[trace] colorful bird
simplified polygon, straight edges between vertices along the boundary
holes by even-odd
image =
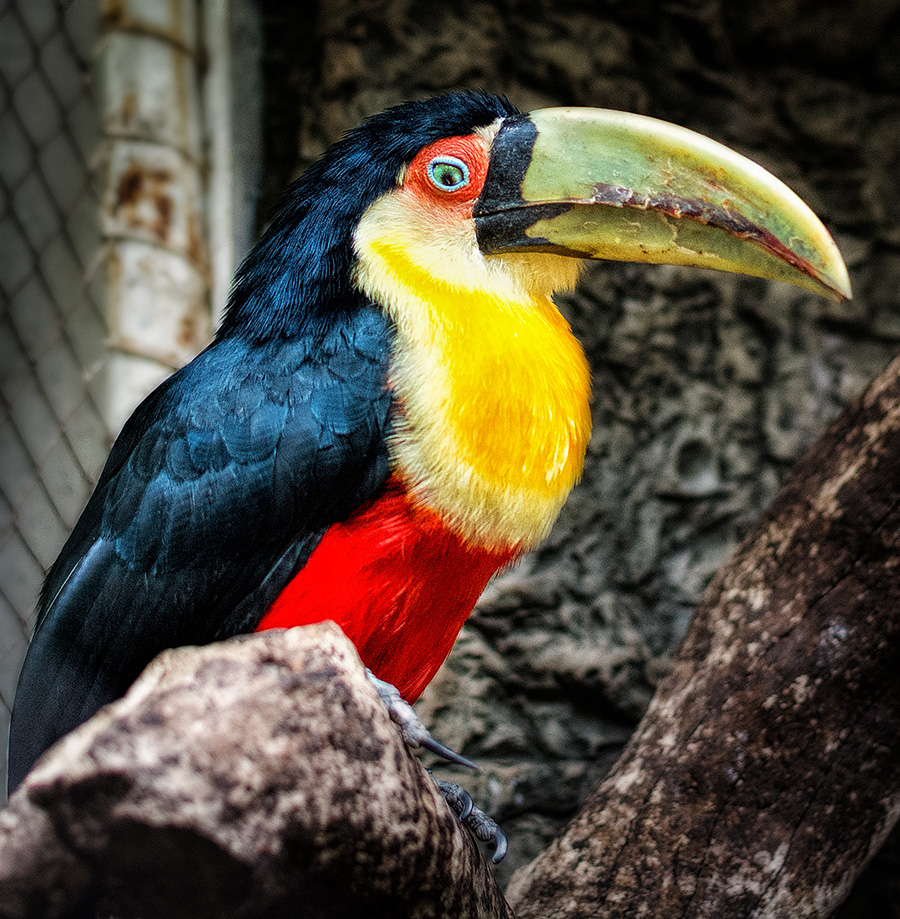
[[[482,93],[458,93],[403,105],[373,117],[339,141],[289,189],[273,221],[237,273],[225,319],[211,345],[150,395],[123,426],[92,497],[44,584],[33,639],[18,686],[11,729],[10,788],[15,788],[38,756],[54,741],[123,693],[151,659],[165,647],[212,642],[243,632],[335,619],[370,670],[412,702],[434,676],[488,580],[546,537],[579,475],[590,433],[590,376],[585,356],[550,296],[575,285],[583,258],[597,258],[696,265],[787,280],[836,298],[851,296],[845,267],[828,233],[800,199],[758,166],[707,138],[653,119],[594,109],[549,109],[521,115],[505,99]]]

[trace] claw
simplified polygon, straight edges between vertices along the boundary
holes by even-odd
[[[492,856],[492,863],[497,864],[504,859],[508,849],[508,840],[504,832],[494,820],[478,808],[474,808],[472,813],[465,823],[480,841],[494,844],[494,852]]]
[[[498,864],[503,860],[507,853],[508,849],[508,840],[506,835],[498,826],[497,831],[495,849],[491,859],[493,864]]]
[[[375,687],[388,710],[390,718],[398,727],[405,743],[413,749],[424,748],[449,761],[477,771],[479,767],[474,762],[452,750],[433,738],[421,721],[412,706],[404,700],[395,686],[374,676],[367,668],[367,676]]]
[[[498,825],[496,825],[496,831],[494,837],[494,842],[495,848],[491,860],[493,864],[498,864],[503,860],[507,853],[508,849],[508,839],[506,835]]]
[[[442,796],[457,816],[461,822],[465,823],[473,813],[474,803],[469,793],[457,784],[437,779],[432,776],[438,787]]]
[[[434,779],[443,797],[462,823],[482,842],[493,843],[494,849],[491,860],[495,864],[499,864],[508,852],[508,839],[497,823],[483,811],[475,806],[469,793],[455,783]]]
[[[420,746],[445,759],[476,771],[480,769],[477,764],[460,754],[452,750],[436,740],[429,734],[425,739],[420,742]]]

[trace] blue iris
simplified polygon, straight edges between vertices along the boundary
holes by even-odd
[[[429,179],[435,187],[442,191],[453,192],[468,185],[470,176],[467,164],[458,158],[445,155],[432,159],[427,166],[427,174]]]

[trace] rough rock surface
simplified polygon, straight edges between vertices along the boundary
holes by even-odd
[[[126,695],[54,746],[0,813],[0,918],[45,919],[94,915],[136,919],[240,917],[346,919],[353,917],[512,917],[476,845],[447,807],[436,787],[405,748],[350,643],[332,622],[299,629],[276,630],[201,648],[181,648],[159,655]]]
[[[313,26],[282,0],[262,0],[269,42],[267,200],[342,131],[388,104],[454,87],[484,88],[507,94],[522,110],[559,103],[623,108],[665,118],[709,134],[758,160],[794,187],[830,226],[848,262],[856,297],[839,306],[786,286],[680,269],[598,264],[563,304],[594,366],[594,433],[585,476],[547,544],[492,586],[420,708],[439,736],[479,760],[485,770],[476,795],[508,828],[513,843],[501,877],[539,852],[614,761],[663,673],[703,588],[774,494],[792,464],[831,420],[897,352],[900,332],[900,7],[898,0],[856,0],[845,5],[783,0],[760,6],[716,0],[663,0],[652,4],[477,0],[457,6],[417,0],[336,0],[318,5]],[[900,841],[895,837],[849,902],[845,916],[900,916]]]

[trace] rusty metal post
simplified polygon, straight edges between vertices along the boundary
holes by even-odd
[[[103,161],[102,228],[105,239],[110,357],[108,371],[106,417],[112,430],[117,430],[140,399],[174,369],[186,362],[208,342],[210,331],[208,248],[206,237],[202,103],[200,91],[202,60],[198,5],[192,0],[101,0],[101,13],[104,32],[98,56],[102,81]]]
[[[254,0],[200,0],[207,65],[203,83],[208,157],[208,211],[211,308],[214,325],[221,320],[230,291],[234,270],[254,241],[262,137],[261,86],[262,27],[260,15]]]

